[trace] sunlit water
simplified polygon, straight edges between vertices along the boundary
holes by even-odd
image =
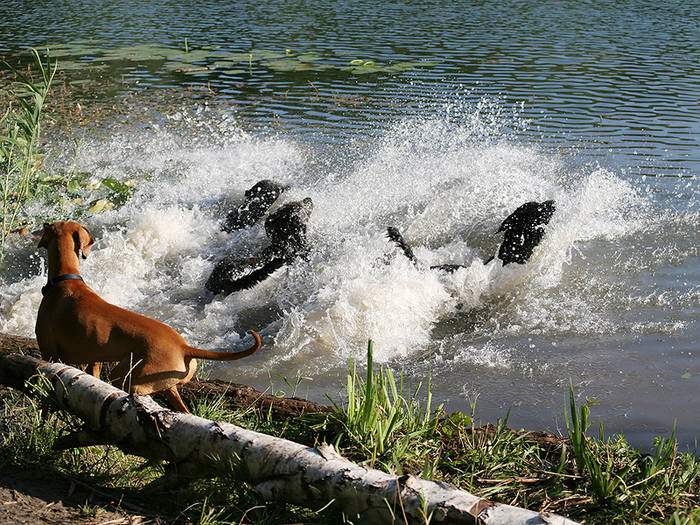
[[[138,179],[137,192],[121,208],[82,217],[99,242],[80,269],[89,285],[107,300],[162,320],[203,348],[232,348],[247,329],[257,329],[266,341],[263,351],[241,362],[209,367],[213,375],[258,386],[290,389],[280,377],[306,376],[295,393],[322,401],[326,392],[338,398],[350,357],[363,361],[367,338],[375,340],[375,359],[404,372],[413,386],[431,375],[434,398],[465,411],[477,396],[477,414],[485,421],[504,416],[510,406],[512,425],[560,429],[570,377],[577,391],[600,402],[593,410],[609,428],[644,446],[678,422],[678,437],[690,447],[699,434],[698,301],[700,297],[698,176],[700,128],[697,13],[664,4],[649,10],[551,1],[528,9],[501,3],[458,10],[449,3],[417,6],[321,5],[303,10],[280,3],[257,9],[203,4],[185,13],[176,6],[155,10],[145,3],[129,7],[133,26],[115,25],[124,11],[94,18],[83,8],[59,19],[55,12],[18,10],[25,20],[1,18],[0,52],[90,38],[99,50],[142,43],[212,45],[243,53],[255,48],[320,53],[329,69],[283,73],[256,62],[247,73],[183,75],[162,70],[160,63],[111,63],[103,74],[117,85],[104,104],[142,84],[145,99],[159,87],[207,85],[218,94],[207,102],[187,96],[167,109],[144,111],[141,122],[117,120],[99,134],[71,130],[53,138],[47,162],[52,169],[90,172],[94,178]],[[220,220],[254,182],[267,177],[291,185],[281,202],[309,197],[316,203],[308,232],[314,248],[308,261],[297,262],[256,287],[224,298],[211,296],[202,286],[218,258],[229,253],[255,255],[267,242],[261,225],[228,235],[219,230]],[[0,281],[0,331],[31,336],[46,264],[32,243],[15,243]],[[482,264],[499,246],[495,230],[506,215],[527,200],[556,199],[557,210],[541,246],[527,265]],[[436,64],[400,73],[353,74],[340,69],[356,58],[378,62],[430,60]],[[425,267],[412,266],[384,236],[388,224],[402,230]],[[439,263],[461,263],[467,267],[447,276],[424,268]],[[80,204],[63,211],[35,205],[35,214],[70,218]],[[71,147],[70,134],[83,137],[76,156]],[[14,7],[4,2],[0,16]]]

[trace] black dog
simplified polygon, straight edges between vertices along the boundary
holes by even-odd
[[[223,293],[227,294],[249,288],[262,281],[275,271],[298,257],[306,257],[309,252],[309,248],[306,237],[307,225],[313,209],[313,203],[311,198],[306,198],[302,201],[291,202],[284,205],[266,219],[265,224],[265,231],[272,244],[265,248],[258,257],[253,258],[241,259],[229,256],[218,262],[206,283],[206,288],[216,294]]]
[[[245,196],[244,203],[235,210],[230,211],[221,227],[223,231],[230,232],[248,227],[254,225],[264,216],[275,201],[288,187],[279,184],[270,180],[261,180],[245,192]]]
[[[496,233],[504,232],[504,238],[499,248],[497,256],[502,262],[504,266],[513,262],[520,264],[527,262],[535,248],[543,238],[545,231],[544,226],[549,223],[555,211],[555,204],[552,199],[541,203],[535,202],[527,202],[519,207],[503,221]],[[418,262],[411,247],[407,244],[398,230],[394,227],[388,227],[387,232],[388,237],[401,249],[408,259],[417,264]],[[440,270],[450,273],[466,266],[460,265],[436,265],[429,268]],[[491,262],[495,258],[491,256],[484,264]]]

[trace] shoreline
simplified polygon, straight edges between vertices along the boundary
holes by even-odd
[[[605,523],[622,519],[651,517],[642,501],[661,487],[663,473],[673,481],[662,498],[677,498],[671,507],[656,500],[654,516],[686,520],[680,523],[694,524],[700,517],[696,511],[700,503],[700,461],[676,450],[673,439],[658,441],[648,457],[629,447],[622,438],[593,440],[577,429],[587,429],[589,408],[575,406],[572,390],[569,437],[559,437],[543,432],[531,432],[509,429],[505,420],[476,427],[472,416],[456,412],[449,415],[401,396],[391,397],[392,376],[382,368],[366,376],[368,384],[357,377],[353,364],[350,373],[355,393],[333,411],[315,404],[317,412],[306,412],[304,400],[283,401],[280,405],[295,407],[291,412],[263,402],[264,393],[253,393],[254,404],[237,402],[235,392],[228,396],[220,383],[207,393],[206,382],[195,383],[190,391],[182,394],[197,415],[217,420],[228,420],[245,427],[312,445],[322,442],[336,443],[342,455],[371,467],[401,473],[410,473],[451,483],[482,497],[544,511],[548,511],[590,523]],[[174,495],[170,489],[153,498],[146,489],[162,474],[162,466],[148,464],[113,447],[94,447],[60,452],[51,450],[50,444],[74,424],[59,412],[40,412],[40,405],[7,388],[0,393],[4,408],[0,423],[0,464],[10,468],[5,478],[13,479],[19,469],[39,469],[37,475],[23,478],[27,495],[46,489],[46,474],[58,482],[47,498],[58,498],[68,482],[70,492],[79,486],[95,492],[79,510],[69,497],[66,511],[70,523],[92,523],[98,516],[129,520],[123,509],[138,508],[134,515],[167,522],[190,523],[207,513],[244,518],[246,511],[256,507],[261,520],[303,519],[305,523],[333,523],[337,510],[331,506],[321,512],[264,503],[249,489],[237,490],[235,496],[220,494],[220,476],[229,476],[225,468],[212,479],[197,481],[174,490],[189,496],[163,519],[163,503]],[[36,352],[36,343],[30,339],[0,335],[0,355],[21,348]],[[386,435],[354,418],[370,410],[378,410],[372,418],[379,426],[390,423],[392,430]],[[15,504],[28,501],[14,493]],[[239,501],[246,501],[251,505],[243,510]],[[49,506],[45,499],[33,506]],[[595,489],[596,478],[604,485]],[[398,409],[398,419],[389,414]],[[597,467],[603,467],[602,473],[594,474]],[[608,468],[615,478],[604,475]],[[371,366],[371,346],[367,358]]]

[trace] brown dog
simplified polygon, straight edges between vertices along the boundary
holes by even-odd
[[[48,250],[48,284],[41,290],[44,296],[40,305],[36,325],[36,334],[42,357],[47,360],[58,360],[70,364],[93,364],[99,375],[99,363],[119,361],[110,374],[111,383],[128,391],[146,395],[162,391],[176,410],[188,412],[177,390],[177,385],[189,382],[196,370],[196,359],[235,360],[255,353],[261,345],[260,337],[253,330],[249,331],[255,340],[254,346],[240,352],[217,352],[193,348],[172,328],[152,319],[107,303],[85,284],[79,274],[79,254],[86,258],[94,242],[89,230],[74,222],[57,222],[53,224],[45,224],[39,246]]]

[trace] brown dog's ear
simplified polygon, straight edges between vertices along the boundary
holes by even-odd
[[[43,227],[42,236],[39,242],[38,247],[41,248],[47,248],[48,244],[48,235],[51,225],[48,223],[44,223]]]
[[[76,236],[76,250],[82,255],[83,259],[86,259],[94,243],[94,240],[88,229],[83,226],[81,226],[79,230],[74,233],[74,236]]]

